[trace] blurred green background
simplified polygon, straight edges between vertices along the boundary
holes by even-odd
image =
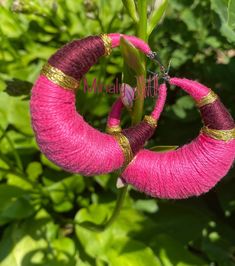
[[[229,266],[235,265],[235,171],[233,170],[210,192],[198,198],[177,201],[153,199],[134,190],[130,189],[120,214],[114,224],[105,231],[100,233],[90,231],[79,225],[83,221],[103,222],[110,216],[113,210],[118,192],[115,184],[116,180],[113,175],[86,177],[70,174],[61,170],[46,159],[40,152],[36,144],[30,124],[29,107],[30,90],[44,63],[53,52],[68,41],[89,35],[110,32],[117,32],[141,35],[135,24],[142,11],[148,14],[148,40],[152,50],[159,52],[165,65],[171,60],[170,75],[196,79],[214,89],[235,118],[235,0],[170,0],[167,5],[166,1],[147,1],[147,9],[143,9],[146,0],[136,2],[115,0],[111,1],[98,0],[8,1],[0,0],[0,266],[27,266],[34,265],[57,266],[63,265],[76,266],[180,266],[192,265]],[[201,126],[200,116],[191,98],[179,89],[170,87],[166,106],[154,137],[148,142],[148,147],[159,145],[182,145],[197,135]],[[104,130],[108,111],[117,96],[90,94],[79,91],[77,105],[79,110],[94,127]],[[88,83],[96,77],[100,83],[110,84],[125,71],[120,49],[116,49],[110,57],[102,58],[87,75]],[[148,97],[145,101],[144,113],[150,112],[155,100]],[[127,111],[123,117],[123,126],[129,126],[130,117]],[[147,69],[158,71],[157,65],[150,65],[147,60]]]

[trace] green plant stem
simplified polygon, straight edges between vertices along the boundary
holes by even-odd
[[[145,63],[146,65],[145,59],[145,55],[141,53],[140,56],[142,65],[144,66],[144,70],[142,74],[143,77],[137,79],[137,84],[138,96],[134,104],[132,115],[132,124],[134,125],[140,122],[142,118],[144,102],[145,79],[146,75],[146,70]],[[139,21],[137,24],[137,36],[145,41],[147,41],[148,38],[147,33],[147,0],[138,0],[138,5]]]
[[[119,189],[119,191],[118,195],[117,200],[114,211],[113,211],[112,215],[108,221],[107,220],[105,227],[106,225],[106,228],[112,225],[115,220],[118,216],[121,210],[123,204],[125,200],[126,195],[128,190],[128,186],[127,185],[125,186],[124,187]]]
[[[142,118],[144,102],[145,79],[146,74],[145,59],[145,55],[141,54],[141,62],[144,67],[144,72],[143,70],[142,77],[137,77],[137,84],[138,96],[134,104],[134,106],[132,116],[132,124],[134,125],[140,122]],[[118,196],[115,208],[109,220],[103,225],[97,225],[89,223],[83,224],[83,226],[92,230],[97,231],[103,231],[109,227],[115,221],[119,214],[124,203],[128,188],[128,186],[124,186],[126,187],[121,188],[118,193]],[[148,37],[147,36],[147,0],[138,0],[138,4],[139,20],[137,24],[137,36],[145,41],[147,41]]]
[[[0,127],[0,130],[7,141],[12,150],[12,152],[15,158],[16,163],[19,169],[19,170],[23,171],[23,165],[19,155],[16,150],[12,141],[10,138],[9,136],[8,138],[7,132],[4,131],[3,128]]]
[[[137,36],[145,41],[147,41],[147,0],[138,0],[138,8],[139,18],[139,23],[137,25]],[[143,57],[145,57],[144,54]]]

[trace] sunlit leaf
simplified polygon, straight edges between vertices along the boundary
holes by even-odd
[[[235,5],[234,0],[210,0],[212,9],[219,15],[221,22],[221,27],[220,29],[222,34],[231,42],[235,42],[235,14]]]
[[[43,171],[42,166],[39,162],[31,162],[27,167],[26,171],[28,175],[31,180],[36,180],[39,176],[40,175],[41,175]]]
[[[161,20],[166,10],[168,2],[168,0],[162,0],[159,6],[157,6],[153,12],[151,14],[149,19],[148,28],[148,35],[150,35],[155,27],[157,27],[157,26]]]
[[[34,210],[34,209],[30,202],[29,194],[30,193],[25,190],[19,188],[15,186],[1,184],[0,187],[0,225],[4,224],[8,222],[16,219],[16,220],[28,217],[33,214]]]
[[[135,2],[134,0],[122,0],[123,4],[125,7],[128,13],[133,20],[134,22],[138,22],[138,17],[136,9]]]
[[[120,43],[122,54],[127,65],[139,76],[143,74],[144,72],[144,67],[141,62],[140,56],[138,50],[128,41],[124,38],[122,37],[120,41]]]
[[[6,81],[7,86],[6,87],[5,91],[11,96],[20,96],[25,95],[29,96],[30,93],[32,88],[33,84],[29,82],[20,80],[18,79],[14,79],[12,80]]]
[[[175,150],[179,147],[177,146],[153,146],[155,147],[151,147],[150,150],[158,152],[163,152],[168,151]]]

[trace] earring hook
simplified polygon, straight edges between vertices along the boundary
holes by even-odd
[[[170,60],[168,65],[167,68],[164,66],[158,53],[154,51],[152,51],[146,56],[148,56],[150,60],[151,60],[159,66],[160,70],[163,80],[169,83],[170,76],[169,75],[170,68],[171,64],[171,60]]]

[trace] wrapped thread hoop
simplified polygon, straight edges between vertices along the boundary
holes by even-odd
[[[204,123],[209,130],[203,129],[196,140],[174,151],[162,153],[152,152],[142,148],[146,140],[152,136],[155,127],[149,122],[149,117],[133,128],[126,129],[118,133],[121,138],[117,140],[115,136],[102,133],[95,129],[85,122],[82,116],[76,112],[74,104],[75,100],[74,91],[78,84],[73,81],[78,82],[92,65],[96,63],[99,57],[110,53],[109,48],[119,46],[121,34],[108,34],[104,43],[104,37],[92,36],[67,44],[55,53],[48,61],[53,70],[45,74],[44,70],[34,86],[31,101],[31,107],[32,123],[39,146],[49,159],[68,171],[88,175],[107,173],[118,169],[123,166],[128,165],[122,175],[123,179],[145,193],[154,197],[169,198],[183,198],[204,193],[216,184],[227,173],[233,162],[235,154],[234,121],[222,103],[217,99],[206,105],[202,104],[205,96],[209,102],[207,95],[211,92],[208,88],[196,82],[185,79],[173,78],[169,79],[170,84],[179,86],[191,95],[199,104]],[[152,53],[148,45],[134,36],[122,35],[149,57]],[[154,110],[150,117],[155,121],[160,114],[162,106],[158,111]],[[226,139],[222,139],[219,133],[219,140],[214,137],[221,130],[225,131]],[[47,74],[53,72],[54,68],[58,69],[57,76]],[[132,156],[136,157],[128,164]],[[165,101],[163,96],[162,100],[163,106]],[[129,149],[129,155],[124,154]],[[127,138],[129,145],[125,145]],[[124,143],[122,147],[121,140]]]
[[[128,40],[145,54],[148,55],[151,51],[147,44],[134,36],[130,36],[118,34],[103,34],[99,36],[90,36],[86,38],[69,43],[60,49],[53,55],[49,59],[41,71],[41,75],[34,86],[31,99],[31,104],[32,124],[35,131],[39,146],[49,159],[68,171],[81,173],[85,175],[91,175],[111,172],[127,165],[144,144],[147,139],[151,137],[155,129],[144,120],[138,125],[130,130],[124,131],[115,136],[112,136],[102,133],[88,125],[83,119],[75,110],[74,103],[75,101],[74,92],[77,88],[81,79],[91,66],[97,62],[99,57],[111,54],[111,49],[119,45],[121,36]],[[68,145],[63,146],[63,141]],[[50,123],[49,130],[47,124]],[[68,113],[71,115],[69,118]]]

